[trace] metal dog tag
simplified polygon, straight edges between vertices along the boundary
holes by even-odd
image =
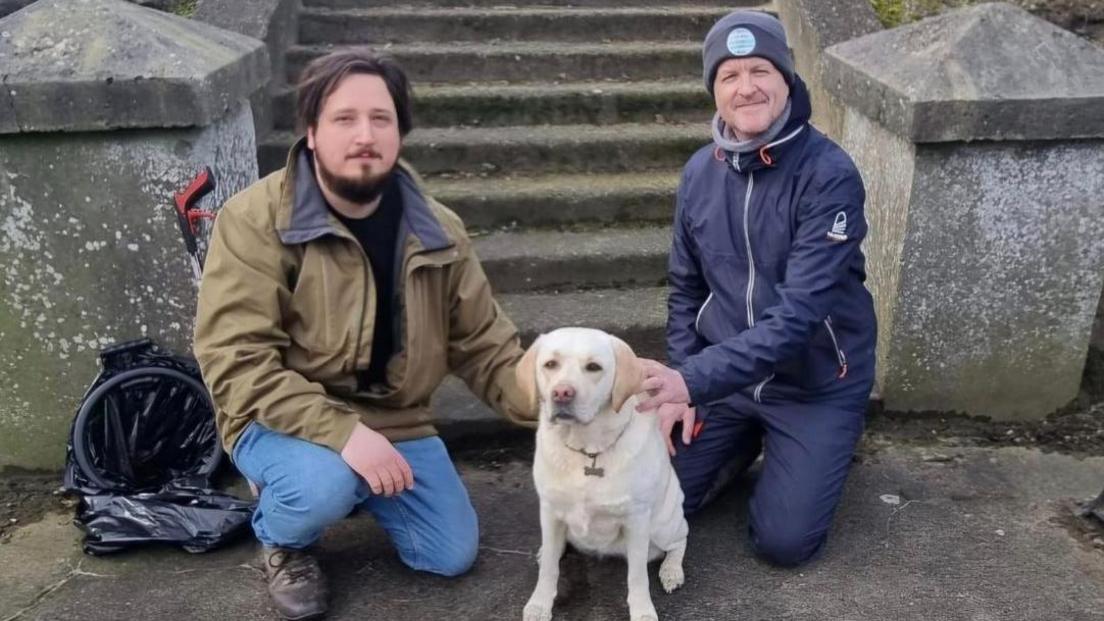
[[[596,467],[596,461],[600,453],[588,453],[584,451],[583,454],[592,460],[591,466],[584,466],[584,475],[589,476],[604,477],[604,468]]]

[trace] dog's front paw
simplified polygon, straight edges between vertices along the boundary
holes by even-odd
[[[525,607],[523,611],[523,621],[552,621],[552,613],[551,606],[546,606],[530,601]]]
[[[646,610],[637,610],[631,607],[630,610],[630,617],[631,621],[658,621],[658,615],[653,606],[648,606]]]
[[[665,592],[670,593],[682,586],[685,578],[683,569],[681,563],[667,562],[672,557],[668,557],[661,565],[659,572],[659,580]]]

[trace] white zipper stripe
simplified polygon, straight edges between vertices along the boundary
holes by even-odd
[[[702,315],[707,305],[709,304],[713,297],[713,292],[710,292],[707,298],[698,312],[694,324],[695,329],[700,335],[700,328],[699,326]]]
[[[746,297],[748,327],[752,328],[755,324],[755,316],[753,302],[755,279],[755,268],[750,239],[749,222],[750,199],[754,185],[754,172],[748,171],[748,186],[745,198],[744,213],[744,230],[749,269],[749,279]],[[768,149],[793,139],[806,127],[802,125],[786,136],[774,142],[765,145],[762,149]],[[753,396],[756,402],[760,402],[763,389],[774,377],[773,373],[758,384],[754,390]],[[738,155],[733,157],[738,172]]]
[[[841,368],[847,366],[846,358],[845,354],[839,346],[838,341],[831,324],[831,319],[829,315],[824,321],[824,322],[837,354],[837,359]]]
[[[749,279],[746,298],[748,329],[755,326],[755,316],[753,300],[755,281],[755,268],[750,239],[749,221],[750,201],[754,185],[754,172],[749,172],[748,186],[745,198],[744,213],[744,231],[749,270]],[[758,384],[754,391],[754,401],[760,402],[763,388],[774,377],[773,373]]]
[[[747,320],[748,328],[754,327],[755,324],[753,304],[752,300],[753,296],[755,279],[755,268],[750,240],[749,221],[750,200],[754,184],[754,173],[749,172],[748,181],[748,185],[745,197],[744,212],[744,217],[743,221],[748,264],[749,279],[746,296]]]

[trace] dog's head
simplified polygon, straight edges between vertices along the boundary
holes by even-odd
[[[642,368],[630,347],[619,339],[602,331],[584,328],[562,328],[539,337],[527,351],[516,369],[518,385],[527,394],[533,410],[539,407],[542,420],[567,423],[588,424],[600,413],[607,411],[620,411],[629,397],[638,392],[643,378]]]

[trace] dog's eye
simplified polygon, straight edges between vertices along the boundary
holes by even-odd
[[[602,371],[602,367],[597,363],[591,362],[586,365],[585,370],[589,372],[598,372]]]
[[[542,365],[547,369],[552,370],[556,369],[558,366],[558,362],[555,360],[549,360]]]

